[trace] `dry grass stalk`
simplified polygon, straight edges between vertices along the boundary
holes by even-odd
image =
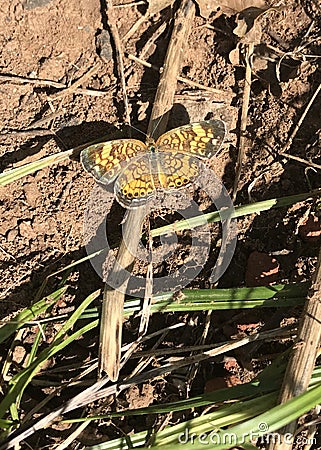
[[[195,8],[192,0],[183,0],[175,16],[174,26],[164,63],[164,67],[160,79],[152,111],[148,129],[148,134],[156,138],[165,131],[170,110],[172,106],[184,50],[195,13]],[[99,351],[99,374],[106,372],[112,381],[117,381],[119,374],[121,347],[123,312],[124,294],[111,288],[107,284],[104,293],[101,320],[100,346]],[[145,206],[128,211],[123,229],[123,238],[118,253],[115,265],[107,281],[112,286],[116,280],[121,282],[124,293],[127,282],[126,278],[118,279],[123,276],[120,268],[124,268],[130,272],[135,256],[127,249],[126,242],[130,242],[132,250],[137,248],[140,238],[142,223],[145,216]]]
[[[316,359],[321,337],[321,329],[320,325],[321,319],[321,304],[320,300],[321,294],[321,250],[320,248],[317,267],[314,274],[311,288],[301,316],[301,323],[298,332],[296,342],[285,373],[278,403],[282,404],[299,395],[306,391],[310,382]],[[280,442],[271,441],[268,450],[287,450],[292,449],[294,443],[289,443],[289,439],[284,440],[281,438],[289,432],[293,437],[296,429],[297,422],[293,421],[280,430]]]
[[[222,90],[206,86],[184,77],[179,76],[178,75],[177,80],[190,86],[199,88],[200,89],[216,94],[221,94],[225,92]],[[147,62],[142,59],[135,56],[131,54],[126,54],[125,56],[129,59],[138,63],[146,67],[151,68],[154,70],[159,72],[160,69],[154,65],[151,64]]]
[[[250,98],[251,86],[251,75],[252,71],[250,61],[251,56],[254,51],[254,44],[250,43],[247,48],[246,59],[246,67],[245,82],[243,96],[242,108],[241,115],[240,132],[239,145],[239,149],[235,172],[235,177],[232,198],[233,201],[235,201],[238,189],[239,182],[242,168],[242,165],[248,145],[248,139],[245,134],[247,126],[248,112]]]
[[[72,94],[83,84],[95,74],[98,70],[101,65],[100,63],[97,63],[69,87],[63,90],[63,91],[48,97],[49,100],[56,100],[70,94]]]

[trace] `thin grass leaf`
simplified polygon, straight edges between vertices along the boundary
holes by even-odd
[[[150,309],[153,313],[161,311],[163,312],[174,311],[224,310],[243,309],[258,307],[281,307],[294,306],[303,304],[310,284],[304,281],[303,283],[294,283],[286,285],[281,284],[277,285],[248,288],[215,289],[195,290],[187,289],[182,291],[183,298],[177,299],[172,293],[160,294],[153,297],[153,304]],[[141,299],[127,299],[125,302],[124,317],[128,317],[141,310]],[[82,314],[79,319],[95,319],[100,316],[97,307],[86,309]],[[38,323],[44,323],[57,321],[66,319],[69,315],[65,314],[59,316],[40,319]],[[30,322],[26,322],[23,326],[30,326]]]
[[[59,289],[52,294],[45,297],[43,299],[27,308],[22,311],[0,328],[0,343],[7,339],[11,335],[21,328],[29,325],[31,321],[36,320],[39,315],[47,311],[47,309],[60,299],[63,294],[64,294],[68,287],[64,287]]]
[[[254,439],[263,436],[266,432],[271,433],[307,412],[320,401],[321,391],[321,384],[313,388],[283,405],[274,406],[278,396],[278,391],[261,397],[259,403],[257,398],[222,407],[216,411],[165,429],[155,434],[151,448],[160,447],[164,450],[171,450],[184,443],[184,449],[191,450],[202,450],[206,444],[217,450],[221,450],[246,443],[250,444],[250,436]],[[129,449],[126,437],[86,448],[86,450],[104,450]],[[141,448],[148,433],[144,431],[130,436],[130,441],[133,448]],[[239,422],[245,420],[240,424],[230,427],[234,423]],[[228,429],[221,429],[228,426]]]
[[[188,399],[161,405],[154,405],[147,407],[128,410],[107,414],[67,420],[63,422],[70,423],[74,423],[83,422],[89,420],[95,420],[108,419],[118,417],[127,417],[141,415],[161,414],[164,413],[175,412],[194,408],[207,406],[211,404],[243,399],[257,398],[260,397],[263,402],[264,395],[280,386],[281,381],[279,379],[277,383],[271,382],[271,387],[269,388],[266,386],[263,388],[251,383],[243,385],[239,385],[217,391]]]
[[[8,420],[0,419],[0,428],[3,429],[9,429],[14,425],[17,423],[11,420]],[[1,440],[1,436],[0,434],[0,438]]]
[[[99,295],[99,291],[96,291],[85,299],[64,325],[48,348],[44,349],[30,366],[23,370],[12,378],[9,383],[11,387],[6,395],[0,404],[0,418],[2,418],[6,413],[11,404],[15,402],[17,398],[24,390],[35,375],[40,369],[42,364],[58,352],[62,350],[72,342],[84,334],[98,325],[98,320],[91,322],[65,339],[64,336],[69,329],[74,325],[88,305]]]
[[[321,190],[318,189],[311,192],[267,200],[225,209],[216,212],[205,214],[184,220],[178,221],[172,224],[154,229],[150,231],[151,236],[154,237],[169,233],[197,227],[202,225],[232,218],[236,218],[255,213],[257,214],[267,210],[291,205],[321,195]]]
[[[222,430],[215,433],[216,443],[210,447],[219,450],[225,450],[227,445],[234,446],[241,445],[245,442],[249,442],[251,438],[255,439],[261,436],[275,432],[292,421],[297,419],[319,403],[321,396],[321,383],[310,390],[290,400],[284,404],[275,406],[271,409],[255,417],[227,430]],[[200,450],[204,448],[204,443],[195,438],[193,443],[188,442],[184,445],[184,449],[189,450]],[[161,446],[163,450],[170,450],[173,446],[163,445],[164,441],[160,440],[154,447]],[[198,429],[198,436],[203,432]],[[188,421],[186,424],[188,430]],[[189,431],[194,432],[191,428]]]
[[[38,329],[37,333],[27,360],[26,368],[30,367],[30,365],[34,362],[43,334],[45,327],[43,327],[43,330]],[[15,405],[18,411],[20,406],[20,402],[23,394],[23,390],[22,390],[16,399]],[[18,419],[18,417],[14,417],[12,416],[13,419]],[[12,415],[12,411],[10,410],[10,411]]]
[[[32,379],[40,369],[42,364],[75,340],[98,325],[98,320],[88,324],[77,331],[66,339],[59,342],[52,343],[50,347],[41,352],[38,357],[31,366],[25,369],[13,377],[9,384],[12,385],[5,397],[0,404],[0,417],[3,417],[12,403],[16,401],[17,396],[21,394]]]
[[[75,149],[71,149],[66,151],[54,154],[39,160],[29,163],[17,168],[12,169],[0,174],[0,185],[4,186],[17,180],[25,176],[56,163],[62,162],[70,157],[73,153]]]
[[[248,288],[215,289],[193,290],[191,289],[182,291],[182,295],[178,298],[171,292],[154,296],[152,301],[151,312],[190,311],[219,310],[226,310],[241,309],[259,307],[284,307],[300,305],[304,304],[309,284],[310,283],[293,283],[288,285],[277,285]],[[132,299],[125,301],[124,313],[126,317],[141,309],[141,299]]]
[[[85,257],[79,259],[57,271],[50,274],[47,278],[48,279],[57,275],[67,270],[69,270],[79,265],[84,262],[96,257],[104,252],[108,251],[107,250],[107,247],[104,248],[99,250],[95,252],[90,254]]]
[[[237,385],[183,400],[157,405],[153,405],[146,407],[128,410],[102,415],[66,420],[65,422],[71,423],[76,422],[81,422],[89,419],[93,420],[107,418],[127,416],[147,415],[174,412],[207,406],[211,404],[235,401],[240,400],[250,399],[254,397],[258,398],[273,391],[278,391],[281,385],[287,362],[287,357],[290,352],[290,349],[273,361],[271,365],[267,366],[255,379],[250,382],[241,385]],[[314,373],[318,373],[317,368]]]
[[[152,439],[152,448],[156,447],[173,448],[181,443],[188,446],[188,443],[180,442],[180,438],[185,441],[186,430],[187,431],[196,435],[212,431],[214,429],[218,431],[220,427],[228,425],[230,423],[236,423],[247,418],[251,418],[262,411],[272,407],[275,403],[277,398],[277,393],[273,393],[262,397],[262,401],[258,402],[257,398],[244,402],[239,402],[235,404],[224,406],[215,412],[203,415],[189,421],[178,424],[167,428],[155,434]],[[126,449],[128,448],[125,438],[116,439],[97,446],[86,448],[86,450],[107,450]],[[130,436],[131,442],[137,448],[137,442],[141,443],[142,434],[138,433]]]
[[[100,290],[97,290],[88,296],[82,303],[73,313],[68,320],[67,320],[59,331],[56,335],[52,344],[56,342],[60,341],[63,336],[75,323],[80,317],[81,315],[91,302],[97,298],[100,294]]]

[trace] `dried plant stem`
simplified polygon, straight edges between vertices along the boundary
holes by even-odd
[[[178,75],[177,80],[190,86],[199,88],[200,89],[216,94],[220,94],[224,93],[224,91],[219,89],[212,88],[199,83],[195,82],[194,81],[184,77],[179,76]],[[142,59],[135,56],[131,54],[125,54],[125,56],[129,59],[138,63],[146,67],[151,68],[154,70],[159,72],[161,70],[157,67],[147,62]]]
[[[312,167],[316,169],[321,170],[321,165],[319,164],[317,164],[299,157],[295,156],[285,153],[284,152],[282,156],[286,157],[286,158],[294,160],[310,167]]]
[[[124,71],[123,52],[122,45],[117,26],[117,20],[114,13],[114,9],[113,5],[112,0],[106,0],[107,7],[107,11],[108,23],[115,47],[115,53],[118,71],[124,104],[125,112],[125,120],[129,125],[131,124],[129,104],[128,101]]]
[[[48,96],[49,100],[55,100],[70,94],[74,93],[77,89],[89,79],[97,72],[101,64],[97,63],[92,67],[82,76],[70,86],[62,91],[49,97]]]
[[[135,22],[135,23],[125,35],[123,36],[122,41],[124,42],[128,41],[131,36],[138,30],[143,23],[149,19],[149,14],[148,12],[139,19]]]
[[[242,167],[242,165],[248,144],[248,139],[246,135],[247,122],[251,88],[251,69],[250,58],[254,51],[254,44],[250,43],[247,48],[246,61],[246,68],[245,81],[242,106],[241,117],[240,129],[239,148],[238,155],[235,172],[235,178],[233,190],[232,198],[233,202],[236,198]]]
[[[126,246],[129,241],[133,249],[138,247],[142,225],[145,215],[145,208],[141,207],[134,210],[129,210],[126,216],[126,220],[123,227],[123,238],[117,256],[115,264],[106,282],[103,298],[101,317],[99,355],[99,373],[101,377],[105,371],[112,381],[116,381],[118,377],[120,365],[122,334],[123,314],[124,298],[128,279],[125,275],[124,270],[131,272],[132,267],[135,257]],[[112,289],[115,285],[120,286],[121,290]]]
[[[185,46],[195,12],[194,3],[190,0],[183,0],[181,5],[175,16],[174,26],[164,63],[164,69],[161,75],[152,111],[148,129],[148,133],[156,137],[164,132],[166,128],[169,112],[172,106],[177,84],[177,79],[180,69]],[[122,292],[111,289],[107,284],[104,292],[101,321],[99,360],[99,374],[106,372],[112,381],[118,380],[120,363],[124,295],[125,288],[128,281],[125,277],[120,281],[122,285]],[[115,265],[107,282],[114,281],[121,276],[119,269],[123,267],[130,271],[134,260],[133,249],[137,249],[140,238],[142,224],[145,216],[145,207],[141,207],[128,211],[123,229],[123,239],[120,246]],[[127,248],[126,242],[130,242],[132,251]]]
[[[287,157],[286,152],[290,147],[292,145],[293,139],[294,139],[304,120],[307,114],[315,100],[321,89],[321,82],[310,100],[307,105],[303,113],[294,129],[286,143],[281,150],[280,153]]]
[[[296,342],[285,373],[278,403],[282,404],[306,391],[311,378],[321,338],[321,329],[320,325],[321,319],[321,304],[320,300],[321,294],[321,250],[320,248],[317,267],[314,274],[311,288],[301,316],[301,321]],[[283,438],[289,432],[293,437],[298,423],[293,421],[280,430],[280,442],[271,441],[268,450],[288,450],[292,448],[292,444],[287,437],[286,442]]]
[[[47,80],[36,78],[32,78],[24,77],[16,75],[0,74],[0,82],[22,83],[33,84],[35,84],[41,86],[48,86],[58,88],[66,88],[66,84],[58,82],[51,80]]]

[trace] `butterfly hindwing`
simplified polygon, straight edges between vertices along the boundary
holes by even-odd
[[[200,167],[201,161],[194,156],[178,152],[159,152],[157,155],[159,163],[159,173],[158,175],[161,187],[165,190],[173,190],[182,188],[188,186],[196,180],[200,173]]]
[[[200,174],[202,162],[197,158],[191,155],[185,153],[173,152],[158,152],[154,154],[148,154],[138,157],[132,159],[120,173],[115,183],[114,190],[118,202],[127,208],[131,209],[144,204],[155,195],[157,190],[171,191],[183,188],[195,181]]]
[[[155,194],[156,190],[162,187],[160,184],[158,177],[158,168],[156,155],[146,154],[132,159],[120,173],[115,183],[114,188],[115,195],[119,203],[127,208],[134,208],[144,203]]]

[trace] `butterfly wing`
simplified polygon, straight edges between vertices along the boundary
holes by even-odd
[[[127,208],[132,209],[145,204],[149,198],[155,194],[156,190],[162,187],[159,182],[158,175],[158,167],[155,155],[147,154],[132,159],[120,173],[114,185],[114,190],[117,201],[123,206]]]
[[[192,155],[176,152],[159,152],[155,154],[148,154],[132,159],[121,172],[116,181],[114,186],[114,190],[117,201],[123,206],[129,209],[135,208],[144,204],[155,195],[157,190],[173,191],[187,186],[196,180],[202,171],[202,162],[197,158]]]
[[[202,159],[208,159],[215,155],[219,150],[226,134],[226,128],[225,123],[221,120],[214,120],[204,121],[179,127],[169,131],[160,136],[156,142],[156,147],[158,151],[163,152],[171,151],[172,152],[180,152],[194,155]]]
[[[108,184],[115,180],[115,179],[121,171],[123,167],[127,165],[130,160],[139,154],[148,152],[147,146],[141,141],[133,139],[120,139],[92,145],[86,148],[81,152],[80,159],[84,168],[88,172],[98,181],[105,184]]]
[[[158,176],[161,187],[165,190],[174,190],[186,187],[195,181],[199,176],[202,170],[202,162],[197,158],[189,154],[178,152],[159,152],[157,155],[159,167]]]

